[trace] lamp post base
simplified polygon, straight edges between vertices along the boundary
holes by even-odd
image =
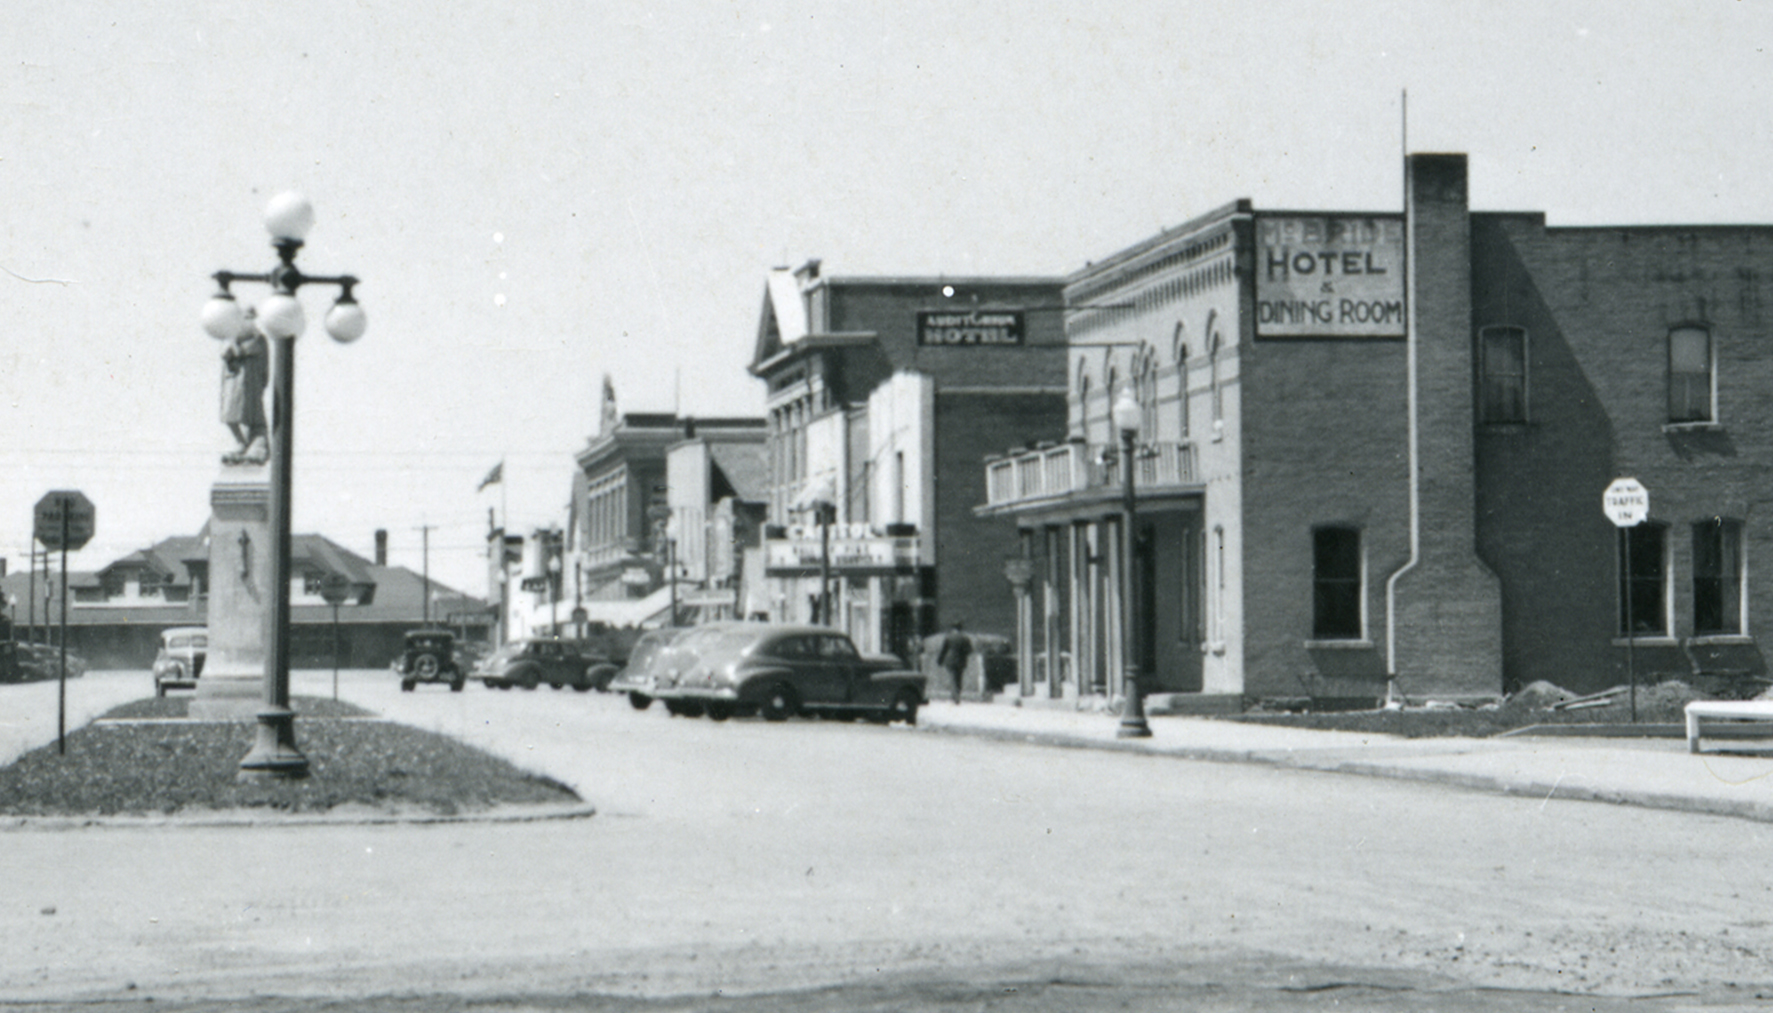
[[[1126,674],[1126,698],[1123,705],[1121,720],[1116,732],[1116,738],[1147,738],[1152,736],[1152,731],[1148,723],[1140,690],[1138,677],[1132,670]]]
[[[282,708],[273,708],[259,713],[255,742],[248,754],[239,762],[237,780],[248,781],[275,779],[300,779],[309,775],[309,761],[296,745],[293,725],[295,712]]]
[[[1153,733],[1144,715],[1140,714],[1123,713],[1122,719],[1116,731],[1116,738],[1147,738],[1152,737]]]

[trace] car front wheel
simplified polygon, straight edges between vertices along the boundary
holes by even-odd
[[[775,722],[783,721],[799,711],[799,705],[793,690],[789,685],[779,683],[772,687],[761,705],[761,714],[765,720]]]
[[[652,704],[652,698],[645,694],[637,692],[632,692],[627,695],[632,708],[636,710],[646,710]]]
[[[902,721],[911,726],[915,726],[917,721],[917,713],[920,701],[914,691],[907,689],[900,692],[895,699],[890,714],[890,719]]]

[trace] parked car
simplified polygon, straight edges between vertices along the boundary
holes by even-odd
[[[643,710],[651,705],[653,685],[657,675],[654,667],[664,656],[667,649],[689,630],[684,627],[666,627],[646,631],[639,636],[630,649],[626,663],[601,690],[627,694],[634,709]]]
[[[465,681],[465,676],[456,658],[455,637],[451,631],[436,629],[411,630],[405,634],[403,653],[397,661],[397,670],[401,680],[401,691],[412,692],[418,683],[447,683],[452,692],[461,692]]]
[[[718,642],[724,634],[735,629],[759,629],[761,624],[739,621],[718,621],[699,625],[686,629],[668,645],[661,649],[650,666],[650,672],[655,690],[662,689],[669,691],[683,675],[693,669],[701,651]],[[703,705],[697,701],[672,697],[665,706],[675,715],[698,716],[703,713]]]
[[[896,656],[863,656],[846,634],[825,627],[744,623],[718,626],[691,645],[695,656],[686,668],[661,674],[653,692],[675,714],[705,713],[716,721],[740,714],[760,713],[766,720],[779,721],[798,714],[818,713],[841,718],[864,716],[880,722],[899,720],[915,725],[917,710],[925,701],[926,677],[920,672],[906,669]],[[691,643],[687,634],[678,644]]]
[[[156,697],[162,697],[171,689],[195,689],[205,663],[207,651],[207,628],[187,626],[166,629],[161,632],[161,643],[152,666]]]
[[[16,660],[20,681],[54,680],[59,677],[63,654],[62,647],[50,644],[19,643],[16,652]],[[87,664],[83,657],[70,649],[66,654],[68,678],[78,678],[86,672]]]
[[[60,670],[61,650],[53,645],[6,641],[0,643],[0,682],[24,682],[58,679]],[[71,651],[67,655],[69,677],[78,677],[86,671],[86,661],[79,655]]]
[[[510,689],[513,685],[530,691],[544,683],[558,690],[566,685],[583,692],[610,681],[620,668],[606,656],[578,641],[562,638],[527,638],[510,642],[500,647],[476,666],[472,677],[482,680],[488,688]]]

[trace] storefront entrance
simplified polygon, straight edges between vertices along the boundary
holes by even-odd
[[[1192,693],[1202,689],[1203,588],[1201,517],[1196,511],[1144,514],[1139,519],[1139,536],[1135,543],[1142,585],[1139,592],[1141,643],[1139,647],[1141,670],[1147,674],[1146,692]]]

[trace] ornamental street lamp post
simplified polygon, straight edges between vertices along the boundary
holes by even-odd
[[[284,193],[271,200],[264,219],[281,263],[261,274],[218,271],[212,276],[221,288],[203,308],[202,319],[206,332],[220,340],[233,340],[245,324],[245,316],[229,289],[234,281],[268,284],[273,292],[257,306],[257,325],[276,347],[269,439],[269,526],[273,541],[268,578],[273,599],[265,627],[265,709],[259,713],[254,746],[238,765],[241,779],[265,777],[298,778],[307,776],[310,764],[294,743],[294,712],[289,708],[290,622],[289,583],[291,547],[291,469],[293,442],[294,343],[307,323],[296,293],[304,284],[336,284],[341,292],[324,321],[329,335],[341,343],[350,343],[362,336],[368,321],[352,295],[358,279],[349,275],[311,277],[297,268],[294,261],[314,220],[313,206],[300,194]]]
[[[1112,419],[1120,434],[1123,475],[1123,511],[1122,621],[1125,701],[1116,735],[1120,738],[1144,738],[1152,735],[1144,710],[1140,673],[1141,668],[1138,593],[1136,539],[1135,448],[1143,412],[1129,387],[1123,387],[1111,409]]]

